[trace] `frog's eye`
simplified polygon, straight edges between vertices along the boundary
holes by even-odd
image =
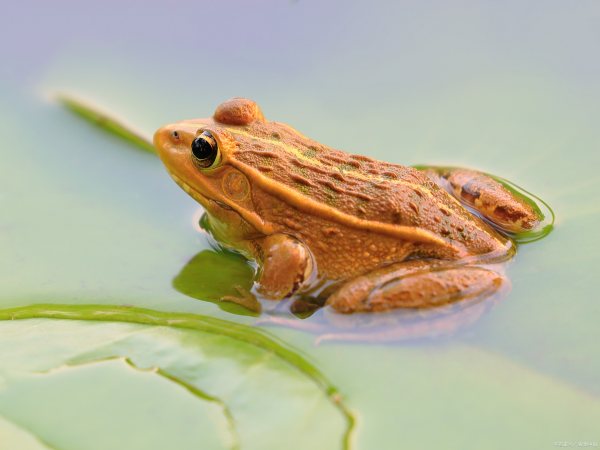
[[[219,154],[217,142],[209,131],[205,131],[195,138],[191,146],[192,154],[192,158],[197,166],[200,168],[210,168],[215,166],[218,161]]]

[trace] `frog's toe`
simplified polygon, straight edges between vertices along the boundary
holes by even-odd
[[[477,298],[482,299],[495,293],[503,286],[507,286],[507,280],[496,272],[484,268],[467,266],[427,271],[421,271],[413,273],[390,280],[380,285],[373,286],[366,277],[360,277],[345,284],[327,300],[327,305],[342,313],[365,312],[377,312],[400,308],[429,308],[457,301]]]

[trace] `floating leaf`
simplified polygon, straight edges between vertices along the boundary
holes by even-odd
[[[83,448],[94,450],[125,448],[134,450],[174,448],[181,449],[231,449],[237,447],[234,434],[221,406],[215,402],[207,401],[153,370],[138,370],[132,367],[122,358],[72,367],[61,367],[44,373],[10,374],[4,379],[5,387],[0,393],[0,412],[25,428],[33,431],[53,448],[74,450]],[[51,351],[54,337],[51,330],[47,336],[50,345],[44,347]],[[37,352],[29,353],[24,345],[27,357],[35,358]],[[44,324],[40,324],[38,332],[45,332]],[[58,345],[70,345],[64,342]]]
[[[177,431],[178,420],[199,431],[216,423],[221,431],[210,439],[221,439],[221,448],[231,448],[237,441],[243,449],[314,448],[316,442],[328,449],[347,448],[354,420],[341,401],[335,388],[303,357],[257,329],[217,319],[187,314],[171,314],[133,308],[90,306],[39,306],[0,311],[0,319],[26,319],[0,321],[2,363],[0,370],[4,388],[0,393],[0,404],[18,403],[19,407],[0,407],[0,412],[30,431],[61,448],[82,448],[85,437],[97,439],[89,424],[103,421],[102,429],[116,430],[113,434],[125,433],[117,425],[123,417],[137,417],[123,421],[135,427],[142,446],[126,445],[127,448],[166,448],[157,437],[154,447],[144,437],[143,427],[160,430],[160,423],[184,440],[175,449],[196,442],[197,434]],[[130,405],[147,397],[149,410],[169,401],[182,401],[182,408],[173,405],[172,411],[180,411],[172,423],[165,419],[154,422]],[[87,431],[55,432],[56,424],[43,419],[50,416],[56,421],[60,416],[66,423],[81,416]],[[133,387],[120,391],[118,387],[132,379],[147,380],[147,389],[135,393]],[[199,413],[192,419],[190,396],[198,402]],[[129,411],[123,416],[110,416],[111,406]],[[104,448],[114,448],[110,442],[97,438]],[[102,403],[112,391],[115,403]],[[37,395],[43,409],[33,411]],[[122,358],[105,366],[102,360]],[[124,358],[132,367],[123,367]],[[80,384],[81,388],[65,389]]]
[[[34,435],[12,423],[0,415],[0,440],[1,448],[24,450],[52,450],[51,448],[43,443]]]

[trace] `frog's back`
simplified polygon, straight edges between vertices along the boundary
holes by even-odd
[[[329,147],[303,136],[291,127],[274,122],[252,124],[250,128],[229,128],[240,145],[233,156],[240,165],[256,169],[272,187],[289,196],[288,203],[319,205],[311,210],[315,214],[323,213],[329,219],[337,217],[345,226],[349,223],[364,224],[373,231],[391,232],[395,229],[400,230],[398,236],[423,242],[444,242],[464,248],[470,253],[485,253],[498,250],[505,247],[506,242],[479,219],[472,215],[443,189],[429,179],[426,174],[410,167],[375,160],[366,156],[349,154]]]

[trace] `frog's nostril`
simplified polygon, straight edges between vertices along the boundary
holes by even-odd
[[[176,139],[177,140],[179,139],[180,135],[178,131],[176,130],[172,131],[171,134],[172,138]]]

